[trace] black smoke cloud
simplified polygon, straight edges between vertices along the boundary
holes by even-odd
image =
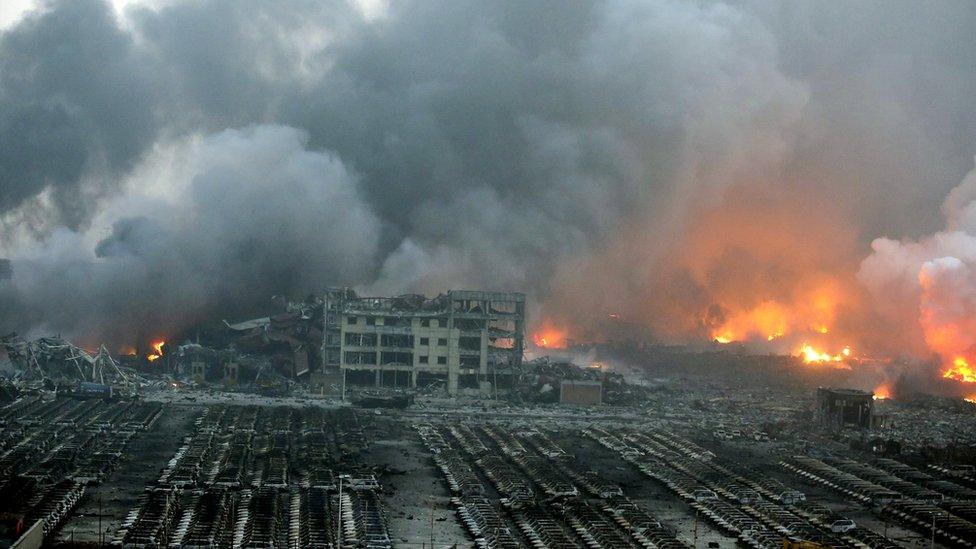
[[[158,126],[154,120],[155,90],[129,34],[120,29],[112,8],[101,2],[86,0],[57,4],[42,16],[30,18],[0,36],[0,209],[2,213],[47,191],[54,207],[47,209],[45,219],[28,218],[43,230],[59,224],[78,230],[87,220],[87,211],[98,196],[114,189],[116,176],[131,168],[144,149],[151,144]]]
[[[966,170],[976,143],[973,7],[966,3],[938,3],[918,12],[915,3],[868,2],[821,9],[820,3],[612,1],[495,2],[422,0],[393,1],[383,15],[369,19],[348,2],[223,0],[136,5],[120,16],[101,0],[52,2],[0,36],[0,256],[10,258],[12,277],[0,281],[0,328],[123,341],[181,327],[201,318],[242,313],[265,303],[271,293],[298,295],[340,283],[378,292],[439,291],[452,286],[525,290],[548,309],[577,314],[593,307],[635,309],[632,290],[654,281],[671,244],[681,241],[696,209],[721,204],[728,190],[745,181],[830,196],[866,250],[871,238],[886,233],[913,235],[939,227],[938,203]],[[668,271],[691,295],[708,291]],[[575,268],[586,259],[601,265],[597,272]],[[554,304],[549,297],[568,293],[576,298]],[[603,260],[607,247],[627,250]]]

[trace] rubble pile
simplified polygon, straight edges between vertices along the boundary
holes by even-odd
[[[168,357],[167,368],[180,379],[197,383],[219,383],[229,387],[256,390],[260,392],[287,393],[293,381],[305,375],[321,362],[322,326],[322,300],[311,296],[307,301],[287,303],[283,313],[234,323],[224,321],[195,328],[177,339],[182,341]]]
[[[516,387],[515,399],[535,403],[556,403],[559,398],[559,389],[561,381],[589,381],[602,383],[604,402],[622,406],[639,406],[647,403],[650,393],[656,391],[654,387],[631,384],[621,374],[607,370],[601,363],[594,367],[583,367],[568,361],[555,360],[547,356],[524,362],[520,386]]]
[[[0,345],[7,357],[6,364],[0,370],[6,378],[23,387],[33,387],[67,385],[75,385],[79,383],[92,383],[130,389],[149,382],[146,377],[137,374],[134,370],[122,366],[114,359],[103,344],[94,354],[79,347],[60,337],[45,337],[29,340],[15,334],[0,338]]]

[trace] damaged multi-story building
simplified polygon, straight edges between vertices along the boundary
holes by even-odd
[[[324,299],[323,371],[338,371],[343,392],[347,384],[419,388],[444,386],[450,395],[461,393],[487,395],[500,388],[512,387],[519,375],[524,347],[525,295],[520,293],[453,290],[431,299],[415,294],[392,297],[359,297],[349,288],[337,288],[327,292]]]

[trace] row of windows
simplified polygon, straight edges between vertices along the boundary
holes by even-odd
[[[368,316],[364,318],[365,325],[370,326],[376,325],[376,318],[383,318],[383,325],[390,326],[409,326],[411,318],[395,317],[376,317]],[[441,321],[438,319],[431,319],[425,318],[420,321],[421,327],[441,327]],[[347,318],[347,323],[351,325],[359,325],[359,317],[350,314]]]
[[[394,347],[409,348],[414,346],[414,336],[402,334],[383,334],[379,340],[381,346],[388,347]],[[377,342],[377,334],[371,333],[345,332],[345,344],[353,346],[376,346]],[[447,346],[448,342],[447,338],[437,338],[435,343],[439,346]],[[430,338],[426,337],[419,338],[421,346],[430,346]],[[480,338],[478,341],[480,346]]]
[[[377,364],[377,354],[374,352],[361,352],[347,351],[345,354],[345,363],[350,364],[358,364],[373,365]],[[412,362],[412,355],[409,353],[385,352],[380,354],[380,364],[408,364]],[[418,356],[419,364],[430,364],[430,357],[427,355]],[[436,363],[439,365],[447,365],[447,356],[436,356]]]

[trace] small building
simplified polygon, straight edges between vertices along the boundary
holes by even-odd
[[[603,385],[602,381],[584,380],[563,380],[560,384],[560,403],[571,405],[590,406],[602,404],[602,395]]]
[[[872,392],[853,389],[838,389],[819,387],[817,393],[817,419],[820,427],[832,431],[846,428],[869,429],[874,428],[874,396]]]

